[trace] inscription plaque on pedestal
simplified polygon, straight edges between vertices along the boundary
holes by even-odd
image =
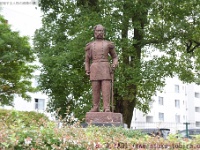
[[[86,117],[85,119],[87,124],[101,125],[104,126],[104,125],[107,126],[123,126],[123,118],[121,113],[105,112],[88,112],[86,113]]]

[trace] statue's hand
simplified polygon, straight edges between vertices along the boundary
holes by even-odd
[[[89,76],[90,74],[89,70],[88,72],[87,70],[86,75]]]
[[[115,70],[116,66],[117,65],[113,64],[111,66],[111,75]]]
[[[112,64],[112,71],[114,71],[116,67],[116,65],[114,64]]]

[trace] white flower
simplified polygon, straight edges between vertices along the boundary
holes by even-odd
[[[31,144],[32,138],[28,137],[25,139],[24,140],[26,145],[27,145]]]

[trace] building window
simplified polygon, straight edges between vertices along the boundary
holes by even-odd
[[[200,94],[197,92],[195,92],[195,98],[200,98]]]
[[[175,93],[179,93],[179,85],[175,85]]]
[[[39,83],[38,85],[39,81],[39,76],[37,74],[34,78],[33,84],[35,84],[32,86],[37,87],[38,87]]]
[[[180,115],[175,115],[175,121],[176,123],[180,123]]]
[[[164,113],[159,113],[159,121],[164,121]]]
[[[175,106],[176,108],[180,108],[180,100],[175,100]]]
[[[194,124],[196,124],[196,127],[200,127],[200,122],[198,121]]]
[[[153,121],[153,116],[146,116],[146,122],[148,123],[152,123]]]
[[[159,105],[164,105],[163,97],[160,97],[159,95],[158,100]]]
[[[152,109],[153,105],[153,104],[155,101],[153,98],[149,103],[149,105]]]
[[[35,110],[44,110],[44,108],[45,100],[43,99],[35,99]]]
[[[200,112],[200,107],[195,107],[195,112]]]

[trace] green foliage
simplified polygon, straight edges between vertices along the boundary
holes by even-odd
[[[78,124],[71,126],[64,126],[60,128],[57,128],[55,123],[50,121],[44,120],[42,124],[30,124],[30,126],[24,126],[23,122],[21,122],[12,126],[0,126],[0,149],[13,150],[32,149],[45,150],[49,150],[53,149],[57,150],[59,149],[76,150],[97,149],[101,150],[118,149],[155,149],[159,148],[166,149],[173,149],[177,148],[183,150],[190,149],[192,145],[194,148],[199,148],[199,140],[200,141],[198,136],[194,139],[191,140],[187,139],[176,138],[176,135],[170,135],[166,140],[158,136],[152,137],[143,134],[138,131],[136,131],[119,127],[106,127],[88,126],[87,128],[83,128]]]
[[[27,112],[29,111],[20,111],[12,110],[0,109],[0,126],[9,128],[13,128],[15,126],[23,125],[23,127],[38,126],[43,125],[44,121],[50,120],[48,118],[48,117],[41,113],[38,113],[33,111]]]
[[[29,64],[34,61],[34,57],[33,52],[28,41],[28,39],[29,38],[20,36],[19,33],[11,30],[9,25],[7,24],[5,19],[0,15],[0,97],[1,105],[11,105],[12,103],[14,94],[16,94],[27,100],[30,100],[30,96],[26,93],[29,92],[33,92],[34,90],[35,89],[31,87],[31,81],[32,73],[34,70],[35,66]]]
[[[123,114],[124,122],[130,126],[133,109],[136,107],[146,113],[149,111],[149,102],[151,102],[151,97],[155,94],[157,90],[162,91],[162,88],[165,84],[165,78],[177,76],[183,81],[188,83],[195,82],[199,83],[199,77],[200,59],[199,50],[200,42],[198,37],[200,36],[199,23],[200,4],[195,0],[189,2],[186,0],[163,0],[159,1],[153,0],[144,1],[132,0],[116,1],[118,0],[104,0],[92,2],[92,0],[80,0],[76,2],[72,0],[66,1],[57,0],[55,1],[41,1],[40,8],[44,11],[43,22],[43,27],[36,32],[34,41],[35,49],[41,62],[43,65],[43,69],[40,80],[42,89],[51,97],[50,105],[50,111],[54,111],[58,108],[61,108],[60,114],[64,114],[67,106],[71,106],[70,110],[77,118],[82,119],[91,105],[91,91],[88,79],[84,74],[84,45],[93,39],[93,26],[100,23],[106,27],[106,39],[114,41],[119,57],[120,64],[115,73],[114,96],[115,111]]]
[[[97,149],[101,150],[116,149],[137,149],[141,148],[146,149],[154,149],[158,148],[167,149],[173,149],[177,148],[181,150],[184,150],[192,148],[199,148],[200,142],[200,136],[196,136],[193,140],[187,139],[177,138],[177,135],[170,134],[166,139],[159,137],[160,136],[151,137],[140,132],[135,130],[127,129],[120,127],[99,127],[90,125],[86,128],[82,128],[78,121],[75,125],[67,125],[63,124],[63,126],[58,128],[55,122],[50,121],[44,116],[35,112],[27,112],[13,111],[1,109],[0,112],[0,149],[12,150],[33,149],[43,150],[60,149],[76,150]],[[32,120],[32,122],[26,122],[29,116]]]

